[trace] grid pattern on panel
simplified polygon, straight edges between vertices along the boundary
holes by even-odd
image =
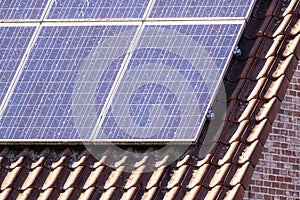
[[[246,17],[250,6],[253,0],[183,0],[156,0],[150,15],[151,18],[173,18],[184,17],[182,18],[189,17],[215,17],[219,18],[226,17],[226,18],[231,17]]]
[[[1,105],[16,72],[18,67],[32,37],[36,27],[0,27],[0,105]]]
[[[95,140],[107,139],[110,140],[118,139],[163,140],[194,140],[197,138],[198,130],[205,115],[214,92],[224,70],[233,46],[241,28],[241,24],[219,24],[211,25],[200,24],[196,25],[146,25],[129,61],[125,72],[113,97],[107,112],[103,119],[100,130]]]
[[[49,19],[85,19],[92,18],[97,19],[102,18],[142,18],[150,0],[118,0],[110,1],[106,0],[102,1],[96,0],[73,0],[69,1],[63,0],[56,0],[53,4],[49,13],[47,17]]]
[[[0,121],[2,125],[0,130],[2,139],[29,139],[33,140],[42,139],[87,139],[89,138],[98,116],[97,113],[101,111],[126,54],[137,27],[135,26],[46,26],[42,28],[38,37],[32,48],[28,59],[24,66],[22,73]]]
[[[36,19],[40,19],[45,8],[47,4],[48,0],[1,0],[0,3],[0,21],[5,20],[19,20]]]

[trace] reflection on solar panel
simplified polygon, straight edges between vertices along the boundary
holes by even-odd
[[[37,1],[29,0],[2,0],[0,3],[0,21],[7,20],[15,20],[19,19],[20,20],[35,19],[39,19],[42,17],[42,13],[44,12],[48,0],[35,0]]]
[[[0,5],[1,19],[4,23],[0,27],[0,134],[0,141],[93,141],[141,141],[145,142],[184,141],[195,141],[198,137],[214,95],[229,62],[234,46],[237,42],[246,18],[254,2],[246,1],[203,1],[117,0],[113,1],[91,0],[80,0],[64,1],[60,0],[40,1],[15,1],[6,1]],[[205,21],[205,17],[214,17],[213,21]],[[211,9],[208,3],[216,8]]]

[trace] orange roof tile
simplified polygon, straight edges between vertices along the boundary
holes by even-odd
[[[156,160],[149,155],[141,159],[132,160],[127,154],[120,155],[118,161],[113,160],[114,153],[108,147],[97,161],[83,146],[43,146],[3,147],[0,152],[0,199],[135,199],[241,199],[249,185],[253,171],[257,163],[288,86],[300,58],[300,2],[296,0],[258,0],[254,10],[239,44],[242,54],[234,56],[224,80],[227,97],[227,112],[223,128],[219,130],[220,138],[208,146],[201,136],[197,144],[191,145],[181,157],[169,164],[169,160],[175,155],[171,148],[166,156],[161,156],[155,164],[156,170],[148,172],[146,167]],[[131,173],[123,170],[129,165],[134,169]],[[201,132],[207,133],[209,121]],[[199,154],[201,148],[206,148],[207,153]],[[223,119],[218,115],[219,119],[210,123],[217,123]],[[149,152],[153,150],[155,146],[149,146]],[[109,162],[114,168],[104,165]],[[135,147],[124,147],[133,149]]]

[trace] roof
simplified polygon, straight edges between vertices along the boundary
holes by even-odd
[[[244,33],[239,43],[239,47],[242,51],[242,55],[234,57],[224,80],[227,97],[227,112],[225,118],[224,126],[220,131],[220,138],[207,150],[207,154],[198,154],[203,146],[203,137],[195,144],[190,146],[180,158],[168,165],[168,161],[174,154],[171,149],[154,164],[158,168],[152,172],[143,172],[154,159],[150,156],[137,160],[129,159],[127,154],[116,156],[107,147],[97,160],[83,145],[63,146],[46,146],[42,145],[34,146],[1,146],[0,155],[0,199],[70,199],[190,199],[242,199],[244,192],[248,187],[255,167],[260,157],[264,145],[289,84],[300,58],[300,2],[296,0],[258,0]],[[160,147],[154,146],[144,146],[143,150],[147,152]],[[130,165],[135,170],[130,172],[123,169]],[[215,122],[207,122],[203,130],[205,135],[208,125]],[[122,148],[134,150],[134,147],[127,146]],[[108,161],[114,168],[105,166]]]

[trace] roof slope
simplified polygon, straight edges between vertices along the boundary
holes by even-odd
[[[108,148],[103,154],[100,160],[95,159],[83,146],[25,146],[19,147],[15,146],[3,147],[0,153],[0,199],[68,199],[194,199],[242,199],[245,190],[249,184],[254,168],[257,163],[270,130],[300,57],[300,2],[296,0],[258,0],[257,4],[239,44],[243,54],[234,58],[231,63],[224,81],[228,99],[228,106],[225,123],[220,138],[205,156],[199,155],[199,151],[203,138],[200,138],[197,144],[192,146],[177,160],[169,165],[167,161],[173,156],[172,151],[155,164],[158,169],[153,172],[140,173],[147,167],[148,163],[154,160],[150,157],[146,157],[141,160],[130,160],[125,154],[120,156],[119,162],[112,163],[116,169],[105,166],[103,162],[109,160],[113,153]],[[127,172],[123,170],[128,165],[135,166],[135,172]],[[148,147],[147,151],[151,151],[153,147]]]

